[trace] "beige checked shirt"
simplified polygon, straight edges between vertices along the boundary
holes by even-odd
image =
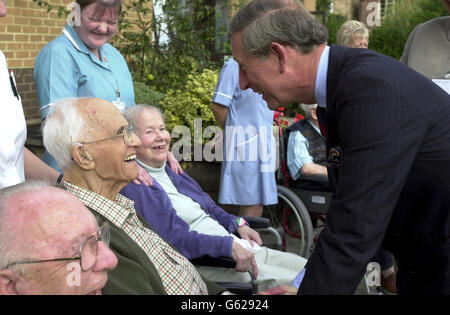
[[[113,224],[120,228],[144,250],[158,271],[167,294],[177,295],[186,294],[192,295],[197,294],[208,294],[207,288],[198,272],[190,262],[154,232],[144,227],[138,218],[135,210],[133,201],[117,193],[117,195],[114,202],[106,198],[91,191],[86,190],[65,181],[65,187],[86,205],[101,214]]]

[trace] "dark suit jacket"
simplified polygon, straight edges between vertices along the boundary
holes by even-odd
[[[397,284],[400,293],[413,294],[435,294],[450,293],[450,132],[450,96],[430,80],[393,59],[366,49],[345,48],[333,45],[330,51],[327,85],[327,149],[341,147],[339,169],[329,169],[329,176],[338,179],[326,220],[326,227],[321,234],[314,252],[307,263],[305,276],[298,294],[353,294],[364,274],[367,264],[374,256],[380,245],[394,254],[399,268]]]

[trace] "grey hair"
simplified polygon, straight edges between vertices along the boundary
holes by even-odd
[[[53,103],[47,116],[43,124],[42,132],[43,134],[43,143],[48,152],[54,157],[58,164],[63,169],[67,169],[73,167],[73,163],[71,153],[71,148],[74,143],[79,140],[81,133],[86,127],[86,123],[75,105],[80,98],[64,98]]]
[[[269,55],[271,43],[276,42],[284,45],[288,45],[305,54],[310,53],[316,46],[327,42],[328,38],[328,32],[325,26],[318,21],[309,13],[303,8],[287,7],[274,0],[254,0],[240,10],[231,20],[229,31],[230,35],[243,30],[243,40],[242,47],[245,54],[259,58],[263,58]]]
[[[307,104],[301,103],[300,106],[304,113],[305,113],[305,117],[308,119],[312,119],[310,111],[312,108],[317,108],[318,105],[316,104]]]
[[[337,35],[337,44],[344,46],[349,46],[350,42],[357,38],[369,38],[369,31],[367,27],[362,23],[356,20],[349,20],[344,23],[340,28]]]
[[[257,19],[270,12],[274,10],[280,9],[287,6],[292,7],[296,7],[304,9],[303,5],[300,1],[296,0],[259,0],[255,1],[251,1],[241,9],[233,16],[231,20],[228,28],[228,32],[230,36],[235,33],[243,30],[249,25]]]
[[[166,120],[165,119],[164,115],[161,110],[157,107],[152,105],[142,104],[137,104],[137,105],[130,107],[126,108],[122,114],[123,114],[128,122],[129,123],[135,125],[137,121],[138,117],[141,113],[145,109],[154,111],[158,113],[161,117],[164,122]]]
[[[10,263],[20,261],[27,257],[24,257],[25,253],[22,253],[18,248],[14,248],[15,241],[21,233],[17,226],[10,224],[10,219],[14,216],[16,211],[12,211],[25,206],[22,202],[27,200],[25,195],[30,192],[36,191],[37,192],[42,190],[47,187],[56,187],[47,181],[39,180],[27,180],[27,181],[17,185],[1,189],[0,192],[0,270],[6,268]],[[7,207],[13,205],[14,209],[11,209]],[[22,273],[25,271],[22,267]]]

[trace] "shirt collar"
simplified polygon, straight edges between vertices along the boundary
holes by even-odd
[[[315,99],[318,105],[325,108],[327,107],[326,100],[326,85],[328,68],[330,47],[326,46],[322,53],[320,58],[316,77],[315,86]]]
[[[79,200],[83,202],[85,206],[91,208],[103,216],[115,225],[121,228],[129,216],[135,214],[136,212],[134,208],[134,202],[120,194],[117,194],[114,201],[108,199],[98,194],[69,183],[65,180],[64,185],[68,191],[75,195]]]
[[[78,51],[88,54],[90,54],[90,50],[88,48],[80,38],[76,32],[73,27],[68,24],[66,24],[66,25],[63,32],[66,37]]]
[[[139,165],[140,165],[148,172],[157,172],[165,170],[166,162],[164,162],[164,165],[160,168],[155,168],[150,166],[138,159],[136,159]]]
[[[318,134],[321,134],[320,129],[312,122],[308,119],[307,118],[307,122],[312,126],[310,127],[313,127]]]

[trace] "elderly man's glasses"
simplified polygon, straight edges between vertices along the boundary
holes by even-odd
[[[77,141],[76,144],[89,144],[102,141],[119,137],[123,137],[124,143],[128,146],[132,146],[133,135],[134,136],[136,136],[136,131],[135,127],[131,124],[129,125],[123,129],[122,133],[115,135],[88,142],[83,142]]]
[[[27,264],[47,262],[57,261],[76,260],[80,260],[81,269],[85,272],[90,270],[96,263],[98,251],[99,241],[102,241],[105,245],[109,247],[110,239],[110,229],[109,224],[105,222],[96,234],[92,235],[83,242],[80,247],[79,252],[79,256],[75,257],[64,258],[60,258],[44,260],[26,260],[18,262],[11,263],[6,266],[5,269],[15,265],[23,264]]]

